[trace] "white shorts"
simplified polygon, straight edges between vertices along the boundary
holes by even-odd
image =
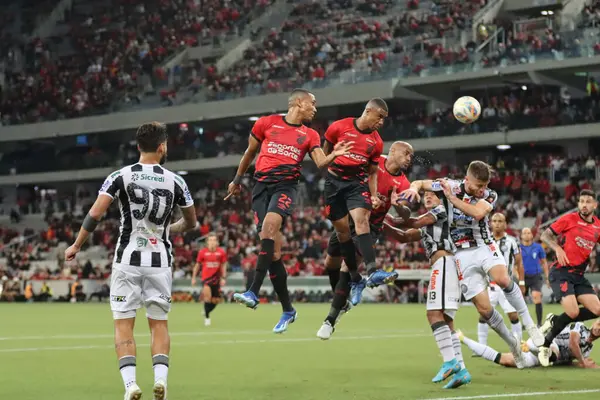
[[[148,318],[159,320],[166,320],[171,307],[172,272],[170,268],[136,267],[114,263],[112,270],[110,293],[111,308],[114,319],[130,318],[135,317],[136,310],[146,306]]]
[[[458,275],[455,260],[453,256],[446,256],[438,259],[432,267],[428,289],[427,298],[427,310],[458,310],[460,303],[460,289]]]
[[[495,244],[466,249],[459,249],[455,256],[459,273],[462,277],[460,284],[462,293],[467,301],[486,290],[489,284],[488,273],[494,267],[500,265],[506,268],[505,259]]]
[[[516,313],[515,309],[507,300],[503,290],[498,285],[494,284],[490,284],[488,288],[488,292],[492,308],[494,308],[499,304],[503,310],[505,314],[512,313]]]

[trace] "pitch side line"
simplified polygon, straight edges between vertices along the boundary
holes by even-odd
[[[483,399],[505,398],[520,397],[542,396],[549,395],[576,394],[596,393],[600,393],[600,389],[591,389],[587,390],[560,391],[535,392],[523,393],[502,394],[482,395],[473,396],[455,397],[434,398],[424,399],[420,400],[460,400]]]
[[[295,338],[251,340],[232,340],[210,341],[185,342],[181,343],[174,343],[171,345],[177,347],[188,346],[217,345],[251,344],[266,343],[280,343],[303,342],[321,342],[315,336],[310,338]],[[0,353],[14,353],[27,352],[50,351],[88,350],[103,349],[113,349],[115,345],[84,345],[82,346],[67,346],[45,347],[18,348],[0,349]],[[424,337],[430,336],[431,334],[417,333],[411,334],[374,335],[362,336],[343,336],[335,337],[332,341],[355,340],[364,340],[387,339],[403,338]],[[150,344],[137,344],[137,348],[145,348],[150,347]]]

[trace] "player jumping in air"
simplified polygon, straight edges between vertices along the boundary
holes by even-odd
[[[346,118],[332,123],[325,134],[324,150],[326,154],[332,151],[337,143],[344,141],[355,141],[351,153],[338,158],[329,168],[324,189],[327,218],[332,221],[339,243],[340,253],[346,264],[350,274],[352,298],[359,301],[362,292],[367,285],[373,287],[396,280],[397,273],[384,271],[377,268],[373,239],[370,232],[369,220],[372,209],[376,209],[382,204],[377,195],[378,167],[383,149],[383,142],[377,130],[382,127],[385,119],[388,115],[388,107],[384,100],[376,98],[368,102],[360,118]],[[357,249],[362,256],[366,265],[368,280],[364,279],[358,271]],[[357,244],[356,249],[353,242],[349,214],[353,222]]]
[[[268,272],[276,293],[282,305],[283,311],[282,317],[273,329],[274,333],[284,333],[298,315],[291,303],[287,286],[287,273],[281,258],[281,249],[283,238],[281,231],[284,219],[291,214],[296,198],[296,192],[301,170],[301,164],[308,153],[319,168],[328,167],[337,157],[347,155],[352,147],[353,137],[339,143],[332,149],[331,154],[326,156],[320,146],[320,138],[318,132],[302,124],[313,119],[316,113],[316,100],[313,94],[303,89],[294,89],[288,99],[288,112],[284,117],[278,114],[262,117],[255,124],[250,134],[248,147],[241,160],[235,177],[229,185],[227,199],[241,192],[241,180],[257,153],[260,153],[256,164],[254,177],[256,181],[252,194],[252,205],[261,241],[258,259],[253,283],[247,292],[234,294],[234,300],[252,309],[256,308],[259,303],[258,295],[265,277]]]
[[[519,246],[516,239],[506,233],[507,225],[505,216],[501,213],[497,213],[492,216],[491,224],[492,230],[492,234],[497,246],[502,254],[506,263],[508,274],[511,280],[514,274],[518,277],[523,277],[523,265]],[[488,292],[491,304],[494,309],[499,304],[511,322],[513,334],[521,340],[522,334],[522,329],[518,314],[513,306],[508,302],[504,293],[500,287],[492,281],[488,288]],[[478,325],[478,337],[479,343],[486,345],[487,343],[489,326],[484,319],[480,317]]]
[[[549,279],[554,295],[559,299],[565,312],[553,318],[548,318],[542,329],[548,332],[539,352],[539,359],[542,366],[550,365],[551,350],[550,345],[555,337],[570,323],[575,321],[580,322],[595,318],[600,315],[600,301],[589,281],[585,278],[584,273],[590,262],[590,254],[600,240],[600,221],[594,214],[598,204],[594,193],[590,190],[582,190],[579,196],[578,211],[563,216],[553,223],[542,235],[542,239],[556,254],[557,262],[552,266]],[[584,307],[579,307],[578,303]]]
[[[424,195],[424,204],[428,212],[416,219],[411,218],[401,225],[411,228],[405,231],[395,228],[389,219],[384,226],[385,235],[404,243],[421,240],[432,267],[427,296],[427,318],[432,330],[443,360],[443,365],[432,381],[438,384],[453,375],[452,379],[443,387],[447,389],[457,388],[471,382],[471,376],[466,369],[458,336],[454,330],[454,319],[460,303],[460,297],[459,272],[457,268],[454,255],[457,251],[449,231],[453,217],[452,206],[441,192],[436,193],[428,191]]]
[[[224,249],[219,246],[217,235],[214,233],[210,233],[207,238],[207,246],[198,252],[196,263],[193,269],[191,282],[192,286],[196,286],[196,277],[200,269],[202,270],[202,285],[203,283],[202,297],[204,304],[205,322],[205,326],[211,326],[210,314],[221,300],[221,289],[226,284],[227,268],[227,255]]]
[[[168,330],[167,317],[171,307],[172,263],[171,244],[169,240],[169,231],[178,233],[193,229],[197,223],[193,200],[184,179],[161,166],[165,162],[167,154],[167,130],[165,125],[155,122],[141,125],[135,135],[140,156],[138,163],[123,168],[108,176],[101,188],[97,199],[85,218],[75,243],[65,251],[65,260],[73,260],[114,199],[118,199],[121,215],[121,229],[113,263],[110,290],[111,309],[113,313],[115,333],[115,347],[125,388],[125,400],[139,400],[143,394],[136,382],[136,346],[133,332],[137,308],[145,307],[151,333],[151,352],[155,378],[153,391],[155,400],[164,400],[167,396],[167,379],[169,363],[170,340]],[[172,211],[177,206],[182,210],[183,218],[170,225]]]
[[[600,321],[596,321],[589,330],[582,322],[573,323],[569,326],[563,329],[559,335],[553,340],[550,346],[550,359],[551,365],[570,365],[577,360],[577,365],[582,368],[599,368],[596,364],[589,356],[593,347],[594,341],[600,337]],[[490,347],[476,342],[466,337],[459,330],[459,336],[462,342],[466,345],[476,354],[488,360],[507,367],[516,367],[514,356],[510,353],[500,353]],[[525,368],[533,368],[541,365],[538,359],[538,349],[530,338],[522,347],[525,364]]]
[[[500,313],[491,306],[487,289],[489,281],[488,276],[503,290],[508,301],[517,311],[522,319],[526,329],[536,345],[543,344],[543,336],[532,320],[520,289],[509,276],[505,261],[493,239],[488,226],[489,216],[497,200],[497,193],[487,188],[491,173],[490,167],[482,161],[473,161],[468,168],[466,176],[462,182],[450,180],[432,181],[415,181],[404,195],[410,200],[417,198],[420,190],[443,191],[445,196],[453,206],[453,214],[451,232],[452,239],[458,250],[455,256],[459,269],[462,273],[461,290],[466,300],[472,300],[482,318],[491,326],[510,347],[520,368],[524,367],[519,339],[514,336],[506,326]]]
[[[382,203],[380,207],[372,211],[370,215],[370,233],[373,237],[373,241],[377,242],[382,230],[385,216],[392,205],[398,206],[398,194],[409,187],[410,183],[404,173],[412,163],[414,151],[410,144],[398,141],[392,144],[387,157],[381,156],[378,164],[377,181],[377,196]],[[334,326],[341,316],[360,301],[360,298],[353,298],[351,303],[348,299],[351,279],[347,265],[343,263],[340,242],[335,231],[329,241],[325,264],[334,296],[329,313],[322,326],[316,335],[323,340],[329,339],[334,330]],[[355,230],[352,226],[353,239],[357,238]],[[361,257],[359,253],[357,257],[357,264]],[[360,295],[361,291],[356,293]]]
[[[537,325],[541,327],[543,314],[542,295],[542,288],[544,281],[550,289],[549,278],[549,271],[545,252],[541,244],[533,242],[533,233],[530,228],[523,228],[521,234],[521,246],[520,244],[524,270],[524,275],[519,275],[520,282],[525,297],[530,292],[536,311]]]

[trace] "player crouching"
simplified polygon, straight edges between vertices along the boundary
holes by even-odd
[[[549,347],[551,365],[570,365],[577,360],[577,365],[582,368],[600,368],[596,364],[589,356],[593,347],[593,342],[600,337],[600,320],[596,320],[590,329],[580,322],[573,323],[562,331],[553,341]],[[512,353],[501,353],[488,346],[479,343],[466,337],[459,331],[460,340],[476,354],[488,360],[507,367],[516,367],[515,359]],[[540,366],[541,364],[538,358],[539,350],[533,343],[534,342],[530,339],[522,345],[522,352],[525,363],[525,368],[531,368]]]
[[[424,199],[424,204],[428,212],[418,218],[411,218],[403,225],[412,228],[405,231],[395,228],[389,219],[385,222],[384,228],[387,236],[392,237],[402,243],[406,243],[421,240],[428,256],[432,267],[427,296],[427,317],[444,362],[436,376],[431,380],[435,383],[439,383],[454,375],[451,381],[443,387],[447,389],[457,388],[471,382],[471,377],[465,366],[459,338],[454,329],[454,318],[460,303],[460,297],[459,274],[454,256],[456,248],[449,234],[449,226],[451,222],[445,206],[440,198],[434,192],[425,192]],[[440,194],[446,203],[445,198]]]

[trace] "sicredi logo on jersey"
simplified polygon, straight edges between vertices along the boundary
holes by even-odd
[[[144,174],[139,175],[141,174],[134,173],[131,177],[131,181],[134,182],[139,181],[137,180],[143,181],[147,181],[164,182],[165,177],[161,176],[152,175]]]

